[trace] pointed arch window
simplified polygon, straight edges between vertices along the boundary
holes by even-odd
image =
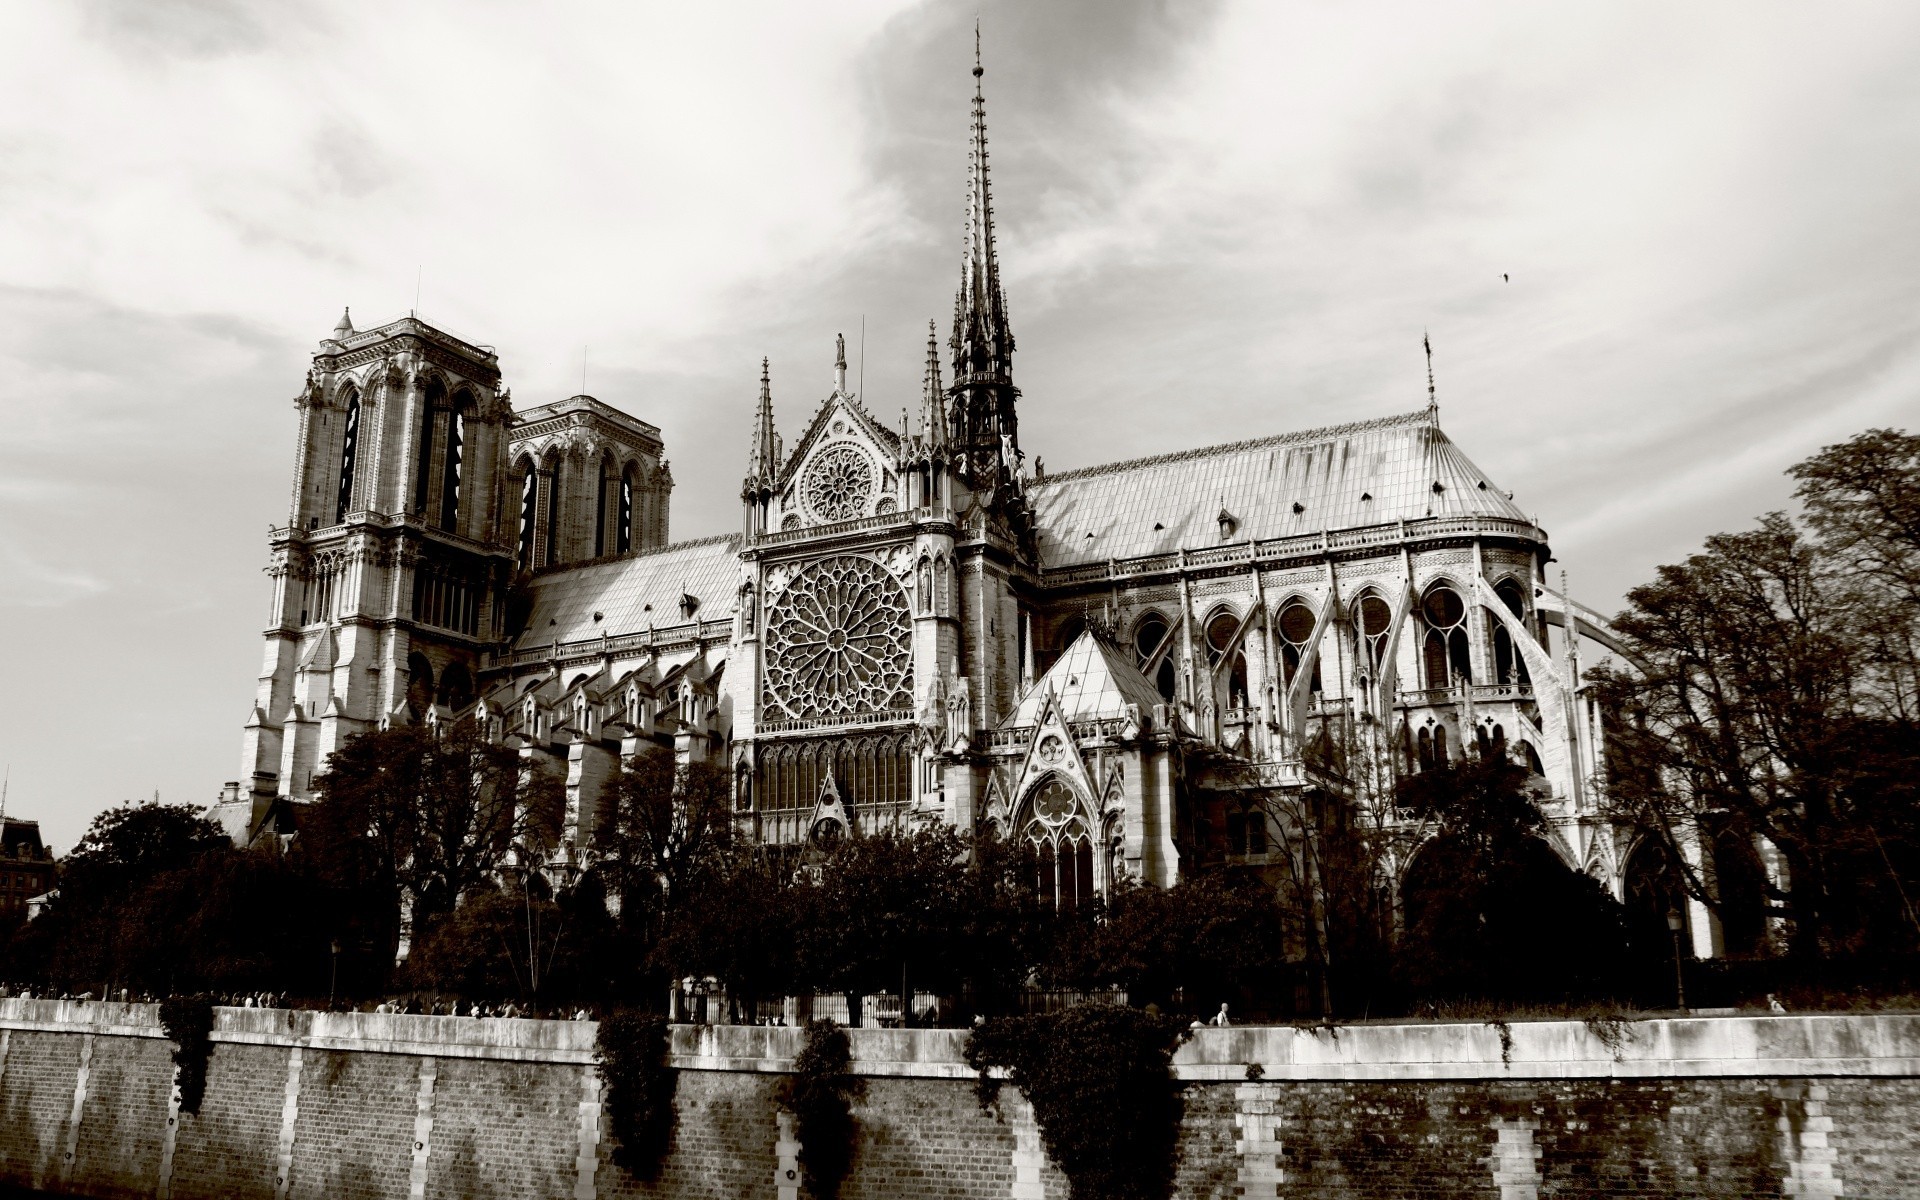
[[[617,552],[623,554],[630,552],[633,544],[634,504],[634,471],[630,465],[621,473],[619,487],[617,530]]]
[[[1489,613],[1496,682],[1503,684],[1528,684],[1530,679],[1523,655],[1519,654],[1507,627],[1497,614]],[[1508,577],[1495,586],[1497,596],[1513,615],[1524,620],[1525,614],[1525,603],[1521,587],[1517,581]]]
[[[1466,607],[1458,592],[1443,583],[1428,590],[1420,608],[1428,631],[1423,642],[1423,660],[1427,689],[1449,688],[1456,677],[1463,683],[1471,683],[1473,679],[1470,647],[1465,626]]]
[[[541,566],[556,564],[561,561],[560,546],[562,495],[560,462],[556,459],[550,459],[546,467],[540,472],[544,495],[543,546],[538,548],[537,557]]]
[[[421,393],[416,471],[412,511],[424,515],[428,509],[433,478],[437,421],[444,404],[444,391],[436,379],[428,383]]]
[[[1153,662],[1156,653],[1167,640],[1170,627],[1166,619],[1155,613],[1150,613],[1139,622],[1135,629],[1134,640],[1138,664],[1144,672]],[[1174,700],[1177,688],[1177,675],[1172,659],[1172,654],[1170,650],[1160,655],[1158,664],[1151,676],[1157,691],[1169,702]]]
[[[1356,608],[1356,623],[1362,643],[1366,661],[1376,678],[1383,666],[1392,625],[1392,609],[1380,595],[1369,593],[1362,598]]]
[[[1091,832],[1081,814],[1077,796],[1060,778],[1050,775],[1033,791],[1028,805],[1029,819],[1022,833],[1036,853],[1036,893],[1041,902],[1059,909],[1071,909],[1091,901],[1096,893]]]
[[[517,551],[517,564],[522,571],[532,570],[538,496],[538,473],[530,462],[524,462],[522,471],[523,481]]]
[[[444,530],[457,531],[459,526],[462,474],[462,461],[465,419],[463,406],[456,406],[448,411],[446,419],[446,443],[442,466],[439,524]]]
[[[1235,635],[1239,632],[1240,620],[1231,610],[1222,609],[1209,618],[1204,630],[1210,664],[1217,674],[1225,661],[1226,702],[1228,710],[1243,710],[1248,707],[1248,679],[1246,659],[1243,651],[1235,642]]]
[[[600,464],[597,476],[597,490],[595,506],[596,519],[594,557],[600,557],[608,553],[608,502],[611,485],[610,474],[612,465],[604,458]]]
[[[338,483],[336,508],[334,524],[344,523],[351,503],[356,463],[361,407],[357,391],[350,391],[348,395]]]
[[[1280,648],[1284,683],[1291,688],[1303,662],[1307,659],[1317,620],[1315,613],[1304,600],[1294,599],[1282,605],[1277,624],[1281,644]],[[1317,693],[1323,691],[1319,657],[1316,653],[1312,658],[1311,675],[1309,685],[1310,692]]]

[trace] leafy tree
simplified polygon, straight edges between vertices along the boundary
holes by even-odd
[[[1187,1011],[1208,1012],[1221,1001],[1236,999],[1242,989],[1265,982],[1288,961],[1288,937],[1271,888],[1252,876],[1215,872],[1187,876],[1168,889],[1132,882],[1118,888],[1062,939],[1062,948],[1049,973],[1064,982],[1084,986],[1120,986],[1133,1004],[1173,1005],[1178,991]]]
[[[300,837],[316,870],[333,885],[370,896],[381,923],[369,932],[391,961],[405,912],[419,934],[469,892],[486,886],[516,845],[537,860],[556,842],[564,808],[564,786],[549,770],[527,768],[515,749],[490,744],[469,719],[444,728],[405,726],[358,735],[329,757],[327,771],[315,781],[318,801],[303,819]]]
[[[121,805],[98,814],[74,849],[60,864],[61,901],[83,905],[128,896],[162,873],[192,865],[200,856],[232,848],[221,826],[207,818],[202,810],[192,805],[145,803]]]
[[[775,1098],[779,1108],[793,1115],[800,1148],[797,1155],[807,1192],[818,1200],[836,1200],[842,1183],[850,1171],[858,1143],[858,1130],[850,1105],[865,1092],[865,1080],[852,1071],[850,1044],[846,1032],[829,1021],[809,1021],[805,1046],[795,1059],[792,1071],[776,1085]]]
[[[937,987],[950,986],[955,919],[966,878],[967,843],[952,829],[938,828],[905,835],[887,831],[841,841],[818,867],[816,884],[796,890],[803,920],[799,933],[800,964],[806,976],[826,988],[847,992],[851,1006],[860,994],[898,991],[906,1001],[916,979]]]
[[[759,997],[783,994],[794,983],[798,914],[792,867],[776,849],[734,843],[707,855],[703,868],[688,881],[686,902],[677,907],[656,952],[657,962],[675,977],[711,976],[720,980],[730,998],[751,1014]]]
[[[694,879],[709,867],[712,856],[730,844],[732,831],[728,775],[718,764],[700,761],[677,765],[672,751],[651,747],[627,761],[602,790],[594,839],[597,871],[610,894],[638,914],[666,916],[679,908],[690,892]]]
[[[1786,920],[1791,951],[1801,959],[1919,947],[1920,815],[1912,782],[1920,768],[1920,734],[1915,705],[1920,614],[1920,438],[1876,429],[1825,450],[1792,469],[1806,511],[1803,525],[1780,512],[1767,515],[1753,531],[1711,536],[1701,551],[1629,594],[1627,610],[1616,621],[1644,670],[1594,672],[1594,685],[1611,714],[1608,797],[1613,818],[1662,844],[1690,893],[1720,911],[1724,928],[1739,929],[1748,903]],[[1777,854],[1785,871],[1768,871],[1766,854]]]
[[[481,997],[517,996],[529,1001],[554,998],[556,977],[564,984],[572,982],[579,952],[563,908],[536,888],[515,887],[510,889],[484,889],[470,892],[454,912],[439,918],[413,948],[400,978],[412,988]]]
[[[1435,765],[1402,782],[1400,807],[1433,820],[1439,835],[1418,852],[1402,884],[1405,925],[1395,961],[1400,978],[1413,999],[1472,998],[1511,1002],[1609,999],[1620,986],[1626,948],[1624,912],[1598,882],[1566,865],[1543,839],[1547,822],[1526,790],[1527,771],[1505,757],[1474,758]]]

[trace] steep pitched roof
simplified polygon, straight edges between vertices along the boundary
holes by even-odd
[[[1029,495],[1038,519],[1043,567],[1053,568],[1216,545],[1223,541],[1218,523],[1224,512],[1236,523],[1230,541],[1279,537],[1440,516],[1483,515],[1526,521],[1528,516],[1451,442],[1428,410],[1404,415],[1234,443],[1050,475],[1030,486]]]
[[[1039,725],[1049,691],[1057,696],[1063,718],[1068,722],[1125,716],[1127,704],[1135,704],[1147,715],[1164,700],[1123,650],[1089,629],[1083,632],[1020,700],[1012,714],[1001,724],[1005,728],[1024,728]]]
[[[680,598],[689,594],[700,602],[693,619],[714,620],[729,612],[738,571],[738,536],[730,535],[679,543],[622,559],[557,570],[532,580],[534,602],[526,629],[517,640],[520,649],[617,635],[685,624]]]

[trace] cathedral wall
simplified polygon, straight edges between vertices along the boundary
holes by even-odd
[[[1352,1026],[1334,1032],[1286,1027],[1201,1029],[1175,1057],[1184,1100],[1176,1197],[1290,1196],[1335,1200],[1449,1196],[1910,1196],[1911,1147],[1920,1135],[1920,1015],[1843,1015],[1646,1020],[1604,1038],[1583,1022]],[[0,1000],[0,1182],[88,1196],[261,1197],[794,1197],[795,1145],[773,1090],[804,1038],[793,1028],[675,1026],[676,1131],[658,1180],[645,1184],[612,1163],[590,1023],[218,1009],[206,1096],[197,1116],[171,1112],[171,1051],[153,1006]],[[852,1030],[849,1038],[867,1092],[853,1107],[861,1139],[844,1197],[1063,1199],[1067,1182],[1045,1156],[1033,1111],[1012,1086],[983,1111],[964,1060],[965,1030]]]

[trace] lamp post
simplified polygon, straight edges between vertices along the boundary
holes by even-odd
[[[329,1010],[334,1004],[337,980],[337,970],[338,958],[342,948],[339,940],[336,936],[330,943],[331,962],[330,969],[329,998]]]
[[[1667,915],[1667,924],[1673,938],[1677,1007],[1684,1012],[1687,1007],[1685,992],[1681,939],[1681,934],[1684,924],[1682,913],[1676,908],[1671,908]]]

